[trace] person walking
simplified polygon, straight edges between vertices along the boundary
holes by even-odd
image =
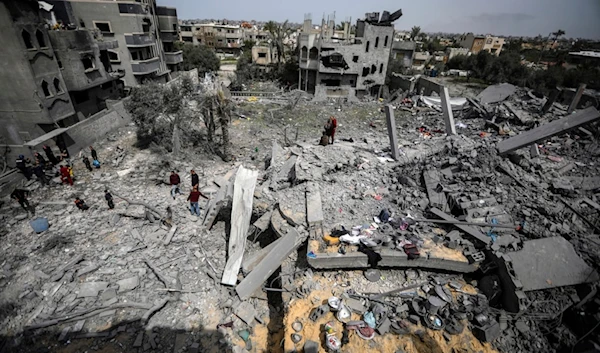
[[[81,211],[85,211],[89,209],[89,206],[85,203],[86,202],[78,197],[77,197],[74,202],[76,204],[77,208],[81,210]]]
[[[202,198],[208,199],[208,197],[203,194],[199,191],[197,186],[194,186],[187,199],[190,203],[190,207],[189,208],[192,215],[196,214],[199,218],[200,214],[200,210],[198,201],[200,197],[204,197]]]
[[[38,161],[36,161],[36,163],[33,169],[33,172],[41,183],[43,185],[49,185],[49,182],[46,176],[45,171],[44,165],[43,165]]]
[[[173,171],[171,171],[170,179],[171,189],[171,196],[172,196],[174,200],[177,193],[182,194],[179,187],[180,182],[180,178],[178,174]]]
[[[99,161],[98,158],[98,156],[96,150],[91,146],[89,146],[93,160],[95,160]]]
[[[49,162],[53,165],[57,165],[58,164],[58,160],[54,154],[52,150],[49,146],[45,145],[44,144],[43,149],[47,157]]]
[[[20,189],[16,189],[11,193],[10,197],[13,199],[17,200],[23,209],[29,213],[30,209],[30,205],[27,199],[27,191],[25,190]]]
[[[73,185],[73,181],[71,177],[71,175],[69,169],[66,165],[62,165],[60,168],[61,180],[63,184],[67,183],[72,186]]]
[[[325,130],[327,135],[331,140],[331,144],[335,143],[334,142],[334,136],[336,131],[337,125],[337,121],[335,117],[334,116],[330,116],[330,117],[325,125]]]
[[[88,171],[92,171],[92,169],[89,158],[88,157],[84,155],[82,158],[82,161],[88,170]]]
[[[192,169],[190,172],[191,174],[191,181],[192,187],[200,185],[199,184],[199,177],[196,173],[195,170]]]
[[[114,205],[113,198],[109,191],[110,190],[105,190],[105,198],[108,204],[109,209],[114,209]]]

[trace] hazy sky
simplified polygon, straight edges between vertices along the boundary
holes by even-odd
[[[282,21],[287,19],[299,23],[303,21],[305,13],[311,13],[315,24],[319,23],[323,15],[327,16],[336,12],[336,24],[351,16],[353,23],[367,12],[394,11],[401,7],[403,15],[395,24],[397,29],[409,29],[415,25],[421,26],[423,32],[473,32],[483,34],[534,36],[540,34],[545,37],[551,32],[561,29],[566,30],[566,37],[579,37],[600,39],[600,0],[432,0],[410,1],[376,0],[372,1],[358,0],[235,0],[213,1],[189,0],[157,0],[159,5],[176,7],[180,19],[212,18],[219,19]]]

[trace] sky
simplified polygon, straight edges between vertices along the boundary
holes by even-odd
[[[303,22],[305,14],[311,14],[314,24],[320,23],[322,17],[332,16],[335,11],[336,24],[351,17],[353,23],[367,12],[395,11],[400,7],[403,11],[403,16],[394,23],[397,30],[408,30],[413,26],[420,26],[423,32],[449,32],[456,33],[473,32],[477,34],[486,34],[522,36],[547,36],[551,32],[564,29],[567,38],[579,38],[600,39],[600,0],[414,0],[410,1],[380,0],[367,1],[361,0],[303,0],[299,1],[281,0],[237,0],[215,1],[181,0],[157,0],[158,5],[176,7],[179,19],[221,19],[266,21],[271,20],[281,22],[287,20],[298,23]]]

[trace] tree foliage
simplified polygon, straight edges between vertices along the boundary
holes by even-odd
[[[268,32],[271,42],[277,53],[277,59],[279,64],[283,61],[285,61],[286,52],[285,45],[286,40],[288,39],[293,30],[289,25],[288,19],[281,24],[277,24],[276,22],[272,21],[267,22],[264,27],[264,30]]]
[[[415,39],[421,32],[421,27],[419,26],[413,26],[411,29],[411,39],[415,40]]]
[[[215,72],[219,70],[220,66],[220,60],[212,49],[206,46],[202,45],[195,46],[195,45],[189,43],[177,42],[175,45],[178,50],[182,50],[183,58],[183,66],[184,70],[191,70],[197,68],[198,70],[199,77],[203,77],[207,73]]]

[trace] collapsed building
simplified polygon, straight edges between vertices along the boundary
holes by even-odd
[[[393,22],[402,16],[403,11],[399,10],[391,14],[385,10],[381,15],[377,12],[367,13],[365,19],[357,21],[355,35],[351,35],[349,22],[344,22],[344,31],[342,37],[335,33],[335,20],[330,20],[326,23],[324,18],[318,31],[313,30],[312,19],[305,19],[298,43],[300,53],[299,60],[299,81],[298,88],[307,92],[314,94],[317,100],[331,98],[346,98],[350,100],[368,95],[377,95],[384,82],[394,35]]]

